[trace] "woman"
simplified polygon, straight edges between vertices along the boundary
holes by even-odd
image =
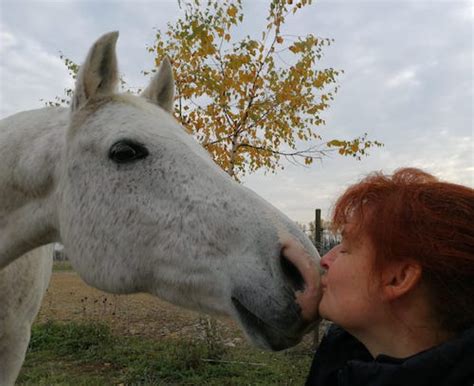
[[[423,385],[474,386],[474,190],[467,187],[439,181],[435,177],[416,169],[401,169],[392,176],[374,173],[348,189],[337,201],[333,217],[333,225],[342,235],[342,242],[322,258],[321,265],[326,271],[321,282],[323,293],[319,308],[320,316],[334,322],[316,352],[306,385],[395,386]]]

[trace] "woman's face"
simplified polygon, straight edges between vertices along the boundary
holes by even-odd
[[[320,315],[324,318],[328,319],[350,331],[355,331],[365,328],[372,323],[381,311],[380,298],[377,293],[377,282],[372,273],[374,254],[373,249],[367,237],[350,238],[350,232],[345,232],[342,243],[330,250],[321,260],[321,266],[327,270],[321,281],[323,294],[319,307]]]

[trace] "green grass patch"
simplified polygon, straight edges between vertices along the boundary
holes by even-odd
[[[33,326],[32,337],[26,360],[18,381],[17,385],[116,385],[120,384],[133,385],[302,385],[309,370],[312,355],[309,350],[299,349],[276,353],[267,352],[247,347],[218,347],[199,340],[188,341],[171,339],[153,340],[135,337],[113,336],[106,325],[94,323],[72,323],[62,324],[53,322]]]
[[[65,261],[54,261],[53,266],[53,272],[66,272],[73,271],[71,264],[68,260],[63,260]]]

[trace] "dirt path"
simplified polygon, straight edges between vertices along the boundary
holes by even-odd
[[[185,337],[204,337],[208,328],[208,318],[197,313],[184,310],[146,294],[124,295],[113,295],[102,292],[86,285],[75,272],[54,272],[48,291],[37,319],[38,322],[44,322],[48,320],[63,321],[99,321],[106,322],[111,328],[114,333],[122,335],[135,335],[158,339],[163,336],[180,338]],[[214,321],[217,325],[217,330],[226,344],[232,345],[246,344],[243,335],[234,322],[225,319]]]

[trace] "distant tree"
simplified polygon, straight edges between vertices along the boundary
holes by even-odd
[[[157,31],[155,43],[147,49],[155,56],[155,67],[149,71],[143,71],[145,75],[155,72],[165,56],[169,57],[174,69],[177,93],[175,114],[184,126],[205,147],[215,160],[229,175],[238,180],[246,174],[261,169],[272,172],[283,167],[281,160],[285,158],[298,163],[309,165],[316,159],[321,159],[334,149],[342,155],[360,159],[371,146],[382,146],[380,142],[368,140],[366,133],[352,140],[335,139],[324,141],[316,129],[326,123],[320,114],[328,108],[338,89],[337,78],[342,71],[331,68],[316,68],[316,64],[322,57],[324,48],[332,44],[333,40],[312,35],[298,36],[283,34],[282,29],[288,16],[312,4],[310,0],[270,0],[265,27],[258,38],[246,37],[238,41],[233,41],[232,34],[242,22],[244,17],[241,0],[209,0],[202,4],[197,0],[178,1],[184,15],[173,24],[168,24],[166,32]],[[72,76],[77,73],[77,65],[65,57],[65,62]],[[53,104],[62,104],[65,99],[58,98]],[[301,148],[306,143],[307,148]]]
[[[308,234],[308,228],[306,224],[301,223],[297,221],[295,223],[297,226],[303,233]]]
[[[312,221],[308,223],[308,236],[311,240],[314,244],[316,239],[316,234],[315,221]]]

